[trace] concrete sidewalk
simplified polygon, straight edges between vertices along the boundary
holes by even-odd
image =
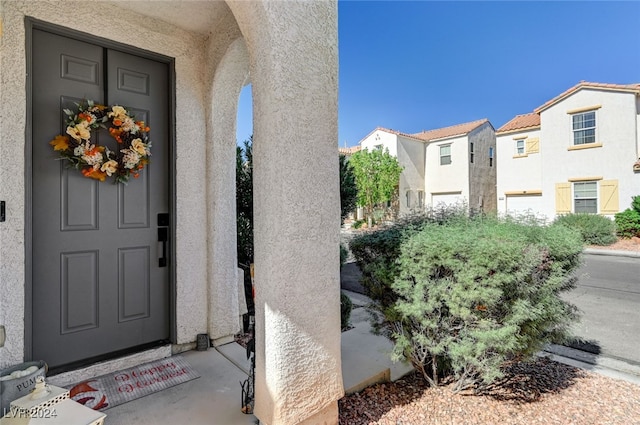
[[[201,376],[196,379],[107,410],[105,425],[151,425],[174,424],[214,425],[251,425],[259,423],[255,416],[241,413],[241,391],[240,382],[246,379],[249,368],[245,349],[235,342],[205,351],[190,351],[178,355],[189,361]],[[354,305],[351,318],[352,329],[342,333],[342,367],[344,387],[347,394],[359,391],[375,383],[398,379],[413,370],[410,365],[391,362],[389,355],[393,346],[385,337],[372,334],[368,314],[364,308],[370,301],[365,295],[343,290],[351,299]],[[619,379],[623,379],[640,385],[640,366],[634,365],[560,346],[549,346],[546,351],[538,354],[554,360],[589,370]]]
[[[234,342],[204,351],[191,351],[179,354],[187,360],[202,377],[106,410],[107,417],[104,425],[155,425],[166,424],[229,425],[258,424],[256,416],[241,414],[241,391],[240,382],[246,379],[249,367],[245,349]],[[386,338],[372,334],[364,306],[368,303],[368,299],[362,295],[345,291],[353,301],[354,307],[351,318],[352,329],[342,333],[342,366],[344,387],[347,393],[356,392],[378,382],[384,382],[397,379],[412,370],[410,366],[400,363],[394,363],[390,361],[391,344]]]
[[[598,255],[611,256],[616,256],[636,258],[640,258],[640,251],[634,251],[612,250],[592,248],[586,248],[582,251],[586,254]]]

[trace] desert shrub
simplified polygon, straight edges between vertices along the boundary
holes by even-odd
[[[623,238],[640,237],[640,196],[633,196],[632,201],[631,208],[628,209],[615,215],[615,221],[617,229],[617,234]]]
[[[349,325],[351,312],[353,307],[351,299],[348,296],[341,292],[340,298],[341,304],[341,329],[346,329]]]
[[[359,229],[365,222],[364,220],[355,220],[352,224],[352,228],[355,229]]]
[[[561,299],[559,293],[574,288],[576,280],[572,273],[580,264],[582,242],[577,232],[564,226],[543,227],[489,218],[478,218],[465,221],[453,221],[441,226],[430,223],[401,242],[399,259],[395,266],[398,272],[391,287],[397,298],[388,315],[394,349],[393,359],[407,359],[433,385],[437,385],[440,377],[450,370],[456,381],[455,392],[471,386],[491,383],[502,375],[502,368],[507,360],[530,358],[548,342],[560,342],[567,336],[569,327],[577,318],[576,308]]]
[[[355,236],[350,242],[349,247],[362,273],[361,283],[365,289],[365,293],[373,300],[369,310],[372,314],[372,323],[374,331],[385,331],[389,328],[383,325],[396,318],[393,306],[398,296],[391,290],[391,286],[400,272],[396,262],[399,256],[401,242],[411,235],[417,232],[428,223],[442,224],[450,221],[466,219],[466,205],[457,206],[444,206],[427,209],[423,212],[402,217],[392,225],[384,227]]]
[[[616,223],[607,217],[595,214],[579,213],[572,213],[558,216],[553,224],[560,224],[575,229],[579,231],[585,244],[594,245],[609,245],[617,241],[616,232]]]
[[[633,198],[632,196],[632,201],[631,208],[639,213],[640,213],[640,196],[634,196]]]
[[[640,238],[640,213],[634,209],[626,209],[626,210],[615,215],[615,221],[617,229],[617,234],[621,237],[626,238],[630,238],[635,236]]]
[[[342,268],[346,262],[348,257],[348,251],[346,247],[344,245],[340,244],[340,269],[342,269]]]

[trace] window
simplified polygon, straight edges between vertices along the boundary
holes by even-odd
[[[451,164],[451,145],[443,145],[445,146],[440,146],[440,165],[446,165]]]
[[[474,161],[474,143],[472,142],[470,142],[470,163],[473,163]]]
[[[492,167],[493,165],[494,153],[494,149],[493,147],[489,147],[489,166]]]
[[[577,182],[573,183],[574,213],[597,213],[597,182],[592,181],[590,182]]]
[[[416,192],[418,193],[418,208],[422,209],[424,206],[424,192],[420,190],[420,191]]]
[[[516,140],[516,153],[517,155],[521,155],[525,154],[525,139],[519,139],[521,140]]]
[[[411,208],[411,192],[412,191],[408,190],[406,192],[406,206],[407,208]]]
[[[586,112],[572,115],[573,129],[574,141],[574,145],[581,145],[591,143],[595,143],[595,128],[596,126],[595,111]]]

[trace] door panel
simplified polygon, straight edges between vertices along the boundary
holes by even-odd
[[[33,137],[32,214],[33,358],[45,360],[52,368],[169,338],[169,267],[159,267],[156,216],[169,211],[168,148],[168,65],[39,30],[33,30]],[[64,108],[78,109],[74,102],[91,99],[98,103],[124,106],[151,127],[152,154],[151,163],[126,185],[101,182],[83,177],[78,170],[65,168],[48,143],[56,135],[66,132]],[[92,133],[92,140],[115,151],[119,146],[106,130]]]

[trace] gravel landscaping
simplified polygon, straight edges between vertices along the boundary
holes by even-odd
[[[640,252],[640,238],[635,237],[628,239],[624,239],[620,238],[614,243],[610,245],[604,246],[600,246],[594,245],[588,247],[591,248],[601,250],[629,251],[636,252]]]
[[[508,368],[505,378],[479,395],[468,392],[453,394],[449,386],[429,388],[419,375],[411,374],[393,383],[375,385],[355,394],[346,396],[339,401],[340,415],[340,424],[347,425],[419,425],[442,424],[452,425],[497,424],[521,425],[538,424],[569,425],[603,425],[607,424],[640,425],[640,386],[625,381],[617,380],[552,361],[544,357],[530,363],[517,363]]]

